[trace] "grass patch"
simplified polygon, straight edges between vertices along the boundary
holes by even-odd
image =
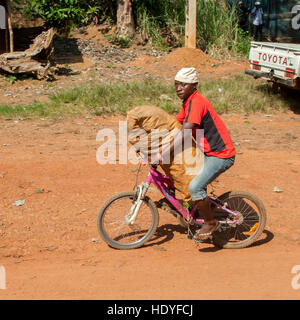
[[[1,105],[0,108],[0,116],[3,118],[19,116],[20,117],[25,117],[44,116],[46,115],[45,110],[45,108],[43,104],[32,104],[34,105],[19,106],[21,105],[13,106]]]
[[[298,101],[299,97],[297,92],[289,91],[291,92],[287,95],[272,92],[265,81],[260,79],[256,80],[248,76],[240,75],[236,75],[233,79],[219,80],[202,83],[199,87],[199,90],[210,100],[217,112],[221,113],[228,112],[243,112],[247,113],[280,111],[285,111],[290,108],[297,108],[299,105]]]
[[[104,85],[97,82],[84,86],[76,87],[65,90],[59,91],[51,96],[49,101],[45,103],[40,103],[36,102],[32,104],[23,106],[0,106],[0,117],[4,119],[18,117],[26,118],[47,117],[51,118],[66,117],[77,115],[95,115],[99,116],[120,114],[126,115],[127,111],[138,105],[154,105],[159,107],[172,114],[178,112],[181,106],[181,102],[177,96],[173,85],[166,84],[149,79],[143,82],[126,82],[115,84],[110,84]],[[261,112],[270,112],[273,110],[280,110],[284,111],[288,108],[297,108],[298,104],[297,100],[297,96],[289,95],[285,97],[279,94],[275,94],[269,91],[266,82],[252,79],[251,77],[241,75],[228,79],[221,79],[205,81],[200,83],[198,88],[201,93],[210,100],[217,112],[221,114],[228,112],[244,112],[248,113]]]
[[[131,41],[131,39],[127,38],[118,37],[114,36],[106,36],[106,39],[111,43],[117,45],[122,48],[128,48]]]

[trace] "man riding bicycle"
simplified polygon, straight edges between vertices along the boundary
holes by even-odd
[[[177,95],[183,102],[182,107],[176,118],[182,125],[182,129],[177,134],[171,144],[167,147],[163,149],[161,154],[157,153],[152,160],[152,166],[156,167],[160,162],[164,162],[164,158],[169,159],[169,154],[175,150],[178,146],[181,146],[186,137],[192,134],[196,138],[195,133],[196,129],[202,129],[204,132],[204,141],[200,144],[204,155],[204,163],[200,170],[192,180],[189,185],[189,190],[192,200],[195,201],[204,218],[205,222],[203,226],[194,236],[194,241],[201,241],[206,239],[215,231],[219,228],[218,221],[214,219],[206,191],[207,185],[216,179],[220,174],[228,169],[234,164],[236,152],[228,130],[218,114],[217,114],[209,100],[202,96],[197,89],[198,83],[198,75],[195,68],[183,68],[175,75],[175,87]]]

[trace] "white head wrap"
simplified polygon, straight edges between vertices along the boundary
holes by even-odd
[[[258,0],[256,3],[255,1],[255,6],[257,6],[261,5],[261,4]]]
[[[180,70],[178,72],[175,77],[175,81],[177,81],[185,83],[197,83],[198,81],[198,75],[196,69],[193,67],[189,68],[183,68]]]

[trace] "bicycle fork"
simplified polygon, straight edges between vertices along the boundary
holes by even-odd
[[[148,191],[150,184],[149,182],[143,182],[138,186],[137,187],[137,195],[138,195],[136,200],[132,206],[128,214],[126,214],[125,219],[125,223],[128,225],[133,225],[138,214],[139,210],[141,206],[147,191]]]

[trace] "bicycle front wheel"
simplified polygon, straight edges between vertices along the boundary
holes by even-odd
[[[231,191],[220,196],[217,200],[239,216],[239,223],[235,224],[222,225],[222,232],[215,232],[213,236],[213,241],[216,246],[224,248],[236,249],[248,247],[258,239],[262,233],[266,224],[266,210],[261,200],[251,193],[244,191]],[[228,216],[227,219],[232,220],[236,218]]]
[[[157,228],[159,219],[158,210],[150,198],[146,197],[144,198],[136,216],[135,219],[131,220],[132,214],[136,205],[136,192],[132,191],[122,192],[115,195],[106,201],[100,210],[97,221],[98,230],[100,235],[105,242],[112,247],[118,249],[132,249],[140,247],[152,237]]]

